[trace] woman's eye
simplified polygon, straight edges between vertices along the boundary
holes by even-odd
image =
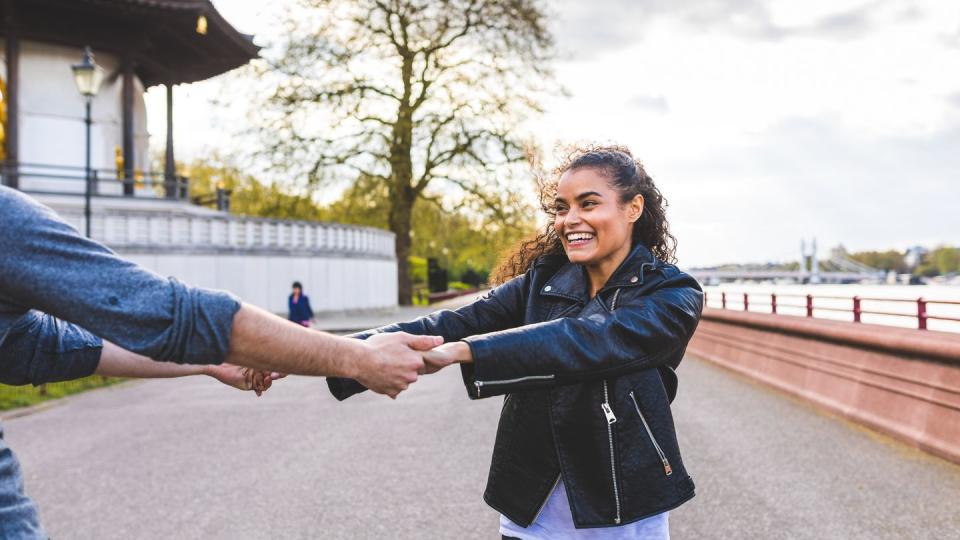
[[[582,203],[583,208],[587,208],[592,206],[596,206],[597,202],[591,200],[587,200]]]
[[[561,207],[557,206],[559,207],[555,207],[555,213],[561,215],[565,214],[568,210],[568,208],[566,207]]]

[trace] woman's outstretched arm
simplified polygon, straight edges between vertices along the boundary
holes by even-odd
[[[485,397],[529,389],[576,383],[610,377],[668,364],[678,350],[685,348],[699,321],[703,295],[696,281],[684,274],[679,274],[654,293],[604,316],[568,317],[465,338],[461,343],[444,345],[424,357],[425,364],[432,367],[460,363],[469,394],[472,398]]]

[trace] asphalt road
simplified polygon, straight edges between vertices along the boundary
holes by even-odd
[[[79,395],[56,407],[6,422],[7,440],[21,458],[28,492],[38,501],[43,521],[54,539],[361,538],[498,538],[496,514],[481,501],[501,399],[469,402],[455,369],[422,380],[396,402],[368,394],[337,404],[321,381],[289,377],[260,399],[202,378],[138,382]],[[681,390],[674,407],[685,460],[698,485],[698,497],[670,515],[674,539],[727,538],[853,539],[960,538],[960,468],[873,434],[706,363],[688,358],[680,370]]]

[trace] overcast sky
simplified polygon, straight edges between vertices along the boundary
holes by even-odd
[[[547,149],[559,141],[595,140],[624,142],[640,157],[671,204],[668,216],[678,239],[681,265],[797,260],[801,238],[817,237],[822,255],[836,243],[857,250],[960,243],[960,9],[960,2],[893,0],[766,1],[756,0],[556,0],[552,5],[560,57],[556,74],[571,96],[550,100],[547,113],[531,128]],[[178,160],[200,156],[214,149],[230,150],[227,134],[241,120],[209,107],[209,99],[218,92],[218,80],[177,88],[175,127]],[[241,31],[256,34],[261,45],[272,38],[264,3],[235,0],[213,0],[219,11]],[[163,95],[155,90],[148,94],[149,128],[157,143],[163,136]]]

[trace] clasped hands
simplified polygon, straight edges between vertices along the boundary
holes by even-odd
[[[372,391],[383,394],[395,399],[399,393],[405,390],[422,375],[434,373],[454,363],[468,363],[473,361],[469,346],[464,342],[444,343],[441,336],[418,336],[400,332],[374,334],[362,342],[369,352],[355,364],[355,372],[352,377]]]
[[[363,341],[355,341],[360,350],[344,352],[345,367],[351,378],[355,379],[372,391],[394,398],[416,381],[420,375],[435,373],[452,364],[472,362],[472,355],[468,345],[463,342],[444,343],[441,336],[418,336],[400,332],[375,334]],[[271,387],[273,381],[283,378],[285,374],[260,370],[228,364],[206,366],[205,373],[225,384],[243,390],[252,390],[259,396]]]
[[[238,389],[247,391],[252,390],[259,397],[272,386],[272,382],[286,376],[286,374],[257,370],[250,368],[225,363],[218,365],[210,365],[205,367],[205,373],[224,384]]]

